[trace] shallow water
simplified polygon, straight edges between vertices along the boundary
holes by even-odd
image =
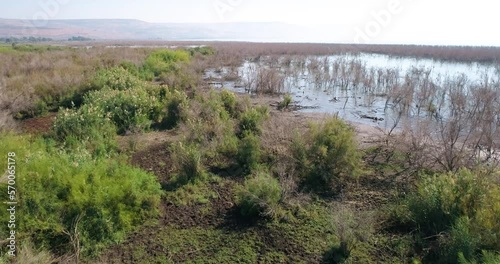
[[[386,129],[392,128],[398,118],[398,113],[390,102],[386,105],[387,97],[381,94],[363,92],[362,89],[341,89],[337,87],[331,87],[327,88],[314,82],[314,76],[306,70],[295,76],[288,76],[285,80],[285,91],[291,95],[294,102],[305,107],[301,112],[338,114],[342,118],[349,121],[371,125]],[[446,79],[463,75],[467,77],[470,85],[479,84],[487,78],[498,82],[499,76],[497,68],[493,65],[474,63],[459,63],[433,60],[429,59],[404,58],[375,54],[361,54],[359,55],[336,55],[327,57],[331,65],[336,60],[343,59],[349,61],[356,61],[365,66],[366,70],[393,69],[399,71],[399,80],[403,81],[406,73],[416,68],[431,72],[429,76],[432,81],[439,85],[443,86]],[[215,87],[221,87],[240,93],[247,93],[242,83],[248,77],[250,68],[268,67],[264,64],[246,61],[238,70],[238,74],[243,81],[231,81],[216,83]],[[410,120],[417,125],[420,120],[428,118],[429,114],[424,110],[418,112],[413,108],[402,118],[406,121]],[[223,69],[220,73],[212,69],[206,72],[204,78],[212,78],[216,82],[229,73],[229,69]],[[308,57],[323,61],[326,57]]]

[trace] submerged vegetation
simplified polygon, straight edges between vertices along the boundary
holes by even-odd
[[[164,49],[32,47],[28,48],[0,47],[0,103],[4,113],[19,120],[4,123],[0,138],[0,150],[16,153],[16,195],[19,206],[16,216],[17,258],[8,257],[9,229],[0,228],[0,262],[37,263],[63,262],[150,263],[497,263],[500,257],[500,176],[495,157],[498,145],[498,82],[489,80],[481,86],[465,89],[466,82],[447,81],[443,96],[423,71],[414,71],[405,76],[404,83],[390,70],[381,73],[371,72],[355,61],[322,61],[316,58],[262,57],[253,53],[235,55],[236,43],[231,51],[220,44],[210,47]],[[214,68],[222,70],[241,64],[246,55],[247,60],[264,61],[265,68],[251,69],[255,77],[244,80],[254,94],[283,94],[288,86],[287,64],[308,71],[322,88],[364,90],[372,94],[384,92],[390,105],[402,111],[421,111],[447,117],[438,119],[438,135],[425,125],[387,132],[368,144],[359,138],[355,127],[336,116],[304,118],[300,113],[290,113],[294,98],[287,93],[273,108],[256,98],[210,87],[211,79],[202,80],[203,73]],[[2,204],[0,221],[7,224],[10,214]],[[5,173],[0,179],[0,188],[5,191],[10,183]],[[23,128],[30,123],[37,128],[27,134]],[[0,166],[7,169],[8,159],[1,159]],[[450,112],[437,100],[443,97]],[[0,198],[7,201],[7,192],[1,191]],[[368,91],[372,84],[378,91]]]

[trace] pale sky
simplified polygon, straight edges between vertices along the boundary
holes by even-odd
[[[52,19],[81,19],[114,18],[139,19],[148,22],[212,23],[229,22],[281,22],[309,26],[318,25],[329,29],[323,38],[338,42],[354,43],[428,44],[447,45],[483,45],[500,46],[500,36],[497,29],[500,21],[496,2],[484,0],[469,1],[391,0],[304,0],[191,0],[22,0],[0,0],[0,18],[30,19],[44,17]]]

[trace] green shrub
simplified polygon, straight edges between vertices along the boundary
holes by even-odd
[[[440,260],[441,262],[452,263],[457,262],[458,259],[461,258],[469,260],[474,260],[476,257],[476,252],[479,247],[479,238],[472,233],[470,229],[471,225],[470,220],[466,217],[460,217],[453,226],[450,232],[449,237],[444,237],[441,242],[443,245],[442,255]]]
[[[437,257],[442,263],[475,263],[479,260],[478,253],[482,250],[500,251],[500,243],[498,238],[500,233],[500,190],[491,173],[480,170],[473,171],[462,169],[455,173],[451,172],[433,175],[422,175],[418,182],[416,191],[407,196],[403,202],[408,213],[400,213],[397,218],[400,222],[408,224],[417,230],[422,237],[439,237],[439,248],[434,247],[429,257],[431,261]],[[423,238],[424,246],[427,240]]]
[[[358,176],[362,164],[355,140],[353,129],[340,119],[334,117],[326,120],[321,124],[312,124],[308,132],[295,138],[292,145],[293,153],[296,163],[296,167],[307,184],[314,188],[320,189],[337,190],[349,180]]]
[[[143,131],[149,129],[152,124],[160,121],[162,110],[162,104],[156,97],[151,95],[144,89],[137,88],[135,89],[121,91],[106,89],[90,92],[84,99],[85,104],[93,105],[99,109],[106,116],[110,118],[116,126],[119,134],[128,131]]]
[[[262,154],[260,138],[250,133],[247,133],[241,140],[239,146],[237,155],[237,159],[238,163],[245,173],[249,173],[258,168],[261,161]]]
[[[164,73],[170,72],[179,73],[180,68],[182,63],[189,63],[190,59],[189,53],[185,51],[181,50],[157,50],[149,55],[145,62],[145,66],[144,67],[154,73],[157,77]]]
[[[500,252],[500,186],[493,179],[487,179],[483,180],[487,183],[483,188],[483,192],[484,196],[483,201],[483,206],[477,209],[474,219],[474,230],[481,238],[481,243],[485,248],[499,250]]]
[[[13,117],[16,119],[21,120],[36,117],[44,116],[51,110],[47,104],[46,100],[42,99],[37,99],[34,105],[27,109],[19,112]]]
[[[469,260],[465,258],[463,253],[459,253],[458,258],[458,263],[461,264],[476,264],[480,263],[485,264],[496,264],[500,263],[500,253],[498,252],[492,252],[484,250],[483,250],[480,257],[478,257],[475,259]]]
[[[164,116],[160,124],[162,128],[171,129],[177,127],[181,121],[186,121],[187,110],[189,106],[187,95],[183,92],[180,92],[175,90],[165,95],[166,107]]]
[[[202,148],[207,159],[207,166],[220,168],[230,166],[231,160],[233,160],[238,150],[238,140],[235,135],[235,121],[231,119],[229,114],[225,109],[217,92],[212,92],[207,95],[202,94],[191,101],[191,106],[186,116],[186,122],[183,128],[186,130],[187,140],[197,144]]]
[[[280,102],[278,106],[278,110],[280,110],[287,109],[288,107],[292,102],[292,98],[290,94],[285,94],[283,99],[284,100]]]
[[[193,90],[196,86],[200,79],[200,75],[193,70],[188,64],[184,63],[180,63],[175,65],[175,70],[167,71],[162,72],[158,77],[160,81],[161,81],[169,87],[174,88],[178,90]]]
[[[418,185],[417,192],[408,197],[408,207],[411,214],[411,218],[419,230],[427,235],[433,235],[449,229],[462,216],[473,218],[476,211],[480,208],[485,193],[484,186],[480,179],[476,174],[464,169],[456,173],[439,174],[432,176],[423,176]]]
[[[55,139],[63,143],[70,148],[77,148],[81,146],[89,150],[97,156],[101,156],[113,152],[116,148],[116,128],[110,119],[106,117],[100,108],[90,105],[85,105],[77,110],[73,109],[65,110],[61,109],[54,123],[53,130]]]
[[[238,118],[241,112],[241,111],[238,110],[238,101],[235,94],[234,93],[227,90],[222,90],[220,93],[220,98],[223,104],[226,111],[234,118]]]
[[[203,180],[207,179],[208,175],[204,166],[202,153],[197,145],[193,144],[186,144],[179,142],[178,144],[174,144],[170,147],[170,151],[172,158],[173,166],[176,173],[176,182],[180,184],[185,184],[189,182],[203,181]]]
[[[204,56],[208,56],[216,54],[216,52],[214,48],[206,46],[202,46],[204,47],[196,47],[188,49],[189,52],[191,56],[193,56],[197,53],[198,53]]]
[[[485,264],[495,264],[500,263],[500,254],[497,250],[496,254],[495,252],[482,251],[482,262]]]
[[[239,132],[240,136],[244,136],[247,132],[252,133],[256,135],[261,135],[261,126],[263,121],[269,117],[269,109],[266,107],[258,107],[256,108],[252,108],[246,111],[241,115],[239,125]]]
[[[246,180],[243,187],[238,190],[236,195],[237,197],[237,203],[241,210],[241,214],[244,216],[251,217],[260,215],[263,216],[267,216],[272,215],[275,211],[281,198],[282,190],[278,180],[274,178],[266,171],[259,171],[252,177]]]
[[[128,71],[122,67],[114,67],[107,69],[99,70],[96,74],[92,80],[90,84],[91,90],[98,90],[108,88],[108,89],[117,90],[121,91],[128,90],[143,86],[145,84],[141,80]]]
[[[148,68],[144,65],[138,66],[135,64],[129,61],[124,61],[118,65],[129,72],[129,73],[138,78],[145,81],[153,81],[155,76],[153,72]]]
[[[37,248],[44,247],[58,254],[64,254],[74,250],[75,243],[71,243],[72,236],[79,241],[81,251],[84,256],[95,255],[105,246],[123,240],[126,233],[156,214],[161,192],[160,187],[154,176],[143,171],[129,166],[122,161],[93,160],[89,155],[70,155],[39,139],[30,140],[24,137],[3,134],[0,138],[0,148],[16,152],[18,178],[16,184],[20,208],[16,217],[18,237],[31,237]],[[0,215],[1,222],[6,222],[8,215],[3,205]],[[7,159],[1,159],[0,166],[6,167]],[[1,183],[1,188],[6,189],[5,183]]]
[[[45,100],[38,100],[36,104],[35,105],[35,112],[34,116],[43,116],[47,114],[49,110],[49,108]]]

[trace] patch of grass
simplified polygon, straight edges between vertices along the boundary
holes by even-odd
[[[208,183],[189,183],[174,190],[167,190],[164,195],[166,200],[175,204],[179,206],[189,206],[197,204],[209,204],[210,200],[217,198],[217,193],[213,191],[210,187]]]
[[[11,45],[0,45],[0,53],[14,53],[15,51],[12,47]]]
[[[259,238],[257,234],[253,232],[229,233],[220,229],[208,229],[200,228],[178,229],[174,227],[168,227],[157,237],[164,237],[161,240],[161,247],[165,249],[172,260],[176,263],[182,262],[191,263],[256,263],[258,258]]]
[[[307,208],[309,214],[298,216],[294,223],[273,221],[267,223],[263,226],[255,226],[234,230],[228,227],[199,227],[181,228],[176,225],[163,226],[150,234],[142,244],[147,246],[139,249],[133,244],[126,243],[119,249],[123,252],[139,251],[134,253],[125,253],[125,258],[135,262],[143,261],[153,263],[155,258],[152,252],[160,252],[169,263],[313,263],[321,262],[323,252],[327,251],[330,247],[338,243],[330,219],[330,215],[323,205],[315,205]],[[123,261],[116,258],[118,262]]]

